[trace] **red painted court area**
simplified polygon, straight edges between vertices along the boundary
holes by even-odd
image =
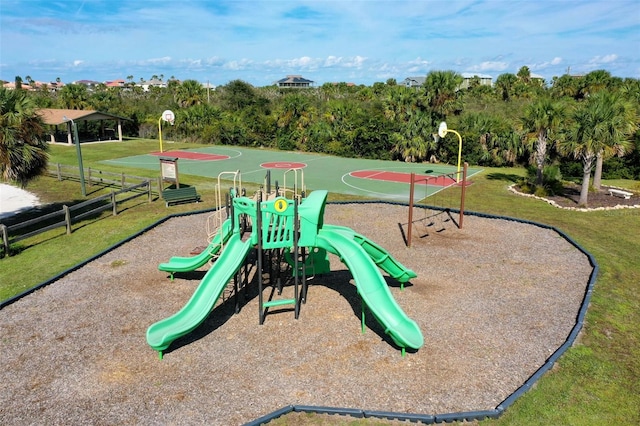
[[[306,163],[294,162],[266,162],[259,165],[263,168],[272,169],[297,169],[304,168],[308,165]]]
[[[201,153],[186,151],[166,151],[164,152],[152,152],[151,155],[166,157],[171,157],[175,158],[184,159],[206,161],[212,161],[225,160],[230,158],[229,156],[223,155]]]
[[[411,180],[411,173],[394,172],[374,170],[361,170],[350,173],[351,176],[359,178],[385,181],[410,184]],[[429,185],[445,187],[456,184],[455,179],[449,176],[442,175],[436,176],[415,174],[415,184],[420,185]]]

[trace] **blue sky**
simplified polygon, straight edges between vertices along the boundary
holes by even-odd
[[[255,86],[269,85],[289,74],[299,74],[318,84],[340,81],[368,85],[394,78],[398,81],[410,76],[425,76],[430,70],[449,70],[490,75],[494,78],[503,73],[516,73],[524,65],[548,80],[566,73],[583,74],[596,69],[605,69],[615,76],[640,78],[640,0],[537,0],[402,1],[346,0],[285,1],[195,0],[170,1],[160,0],[3,0],[0,4],[0,78],[12,82],[17,75],[40,81],[55,81],[58,77],[65,82],[83,79],[106,81],[133,76],[136,82],[154,75],[222,84],[239,78]]]

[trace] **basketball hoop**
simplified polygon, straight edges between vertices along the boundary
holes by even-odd
[[[175,119],[175,114],[170,110],[165,110],[162,114],[162,118],[165,122],[169,122],[173,127]]]

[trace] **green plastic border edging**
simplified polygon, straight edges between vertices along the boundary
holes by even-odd
[[[475,216],[484,218],[508,220],[551,230],[558,234],[586,256],[593,267],[583,300],[574,325],[566,340],[545,362],[539,369],[535,372],[517,389],[499,404],[495,409],[436,414],[420,414],[363,410],[355,408],[332,407],[297,405],[288,405],[246,424],[250,426],[262,425],[289,413],[294,412],[300,412],[348,416],[356,418],[373,418],[417,422],[428,424],[440,423],[445,422],[483,420],[489,418],[497,418],[521,396],[537,382],[573,344],[582,328],[600,267],[592,255],[564,232],[552,226],[531,221],[504,216],[465,211],[465,215]],[[196,211],[172,214],[165,217],[82,262],[43,282],[9,299],[0,302],[0,310],[26,296],[48,285],[77,270],[98,258],[145,233],[172,218],[212,212],[218,209],[206,209]],[[408,203],[371,200],[373,201],[351,201],[327,202],[327,204],[384,204],[408,206]],[[438,208],[433,206],[419,205],[423,208]],[[458,209],[450,209],[451,212],[459,213]]]

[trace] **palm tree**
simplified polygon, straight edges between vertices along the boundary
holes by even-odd
[[[543,171],[546,159],[549,136],[558,129],[563,122],[566,114],[564,106],[558,102],[554,102],[551,98],[545,97],[536,100],[525,108],[524,115],[522,122],[524,129],[530,133],[535,139],[535,154],[534,156],[537,169],[536,176],[536,184],[539,186],[543,184]]]
[[[81,84],[68,84],[63,87],[60,92],[60,97],[62,104],[62,108],[72,109],[76,109],[80,110],[88,106],[88,94],[87,87]]]
[[[48,146],[44,138],[44,125],[41,118],[36,111],[36,107],[32,99],[23,91],[0,88],[0,177],[5,181],[15,182],[25,187],[28,181],[45,171],[47,166],[48,156],[47,152]]]
[[[579,201],[579,205],[587,206],[588,194],[591,173],[596,163],[598,155],[610,156],[615,155],[623,156],[631,146],[629,139],[630,135],[636,130],[635,120],[629,120],[629,110],[619,96],[602,91],[590,97],[573,113],[574,125],[570,130],[568,138],[560,144],[561,150],[581,160],[583,168],[583,176]]]
[[[553,97],[559,98],[566,97],[577,98],[579,94],[580,90],[577,80],[569,74],[565,74],[559,77],[554,77],[552,82],[551,93]]]
[[[201,84],[195,80],[186,80],[177,88],[176,95],[176,100],[179,105],[184,108],[192,106],[201,104],[203,102],[205,91]]]
[[[391,133],[391,139],[394,145],[392,152],[397,153],[404,161],[411,162],[419,161],[427,159],[430,153],[434,152],[436,148],[436,143],[431,132],[433,128],[431,117],[429,113],[421,110],[412,110],[408,117],[408,119],[398,131]]]
[[[449,114],[461,109],[461,104],[457,95],[459,89],[463,81],[463,77],[459,74],[453,71],[431,71],[427,76],[424,85],[427,102],[436,115],[436,121],[444,121]]]
[[[275,113],[278,130],[278,144],[280,149],[304,149],[306,141],[305,131],[315,120],[317,111],[308,97],[301,93],[296,92],[286,94],[279,108]]]
[[[604,143],[604,147],[597,152],[594,174],[593,187],[597,189],[601,189],[601,181],[603,165],[605,159],[615,156],[623,156],[631,149],[632,145],[631,139],[634,133],[637,129],[637,116],[632,104],[624,100],[618,95],[614,95],[609,92],[601,94],[603,101],[611,107],[610,115],[612,119],[608,126],[603,126],[600,135],[603,139]]]
[[[495,86],[504,101],[509,101],[513,93],[514,86],[518,79],[516,75],[510,73],[500,74],[497,78]]]
[[[582,96],[587,97],[599,92],[610,87],[613,81],[611,75],[608,71],[604,70],[594,70],[585,75],[583,82],[582,92]]]
[[[519,70],[517,74],[517,78],[525,84],[529,84],[531,80],[531,75],[530,70],[528,66],[522,66]]]

